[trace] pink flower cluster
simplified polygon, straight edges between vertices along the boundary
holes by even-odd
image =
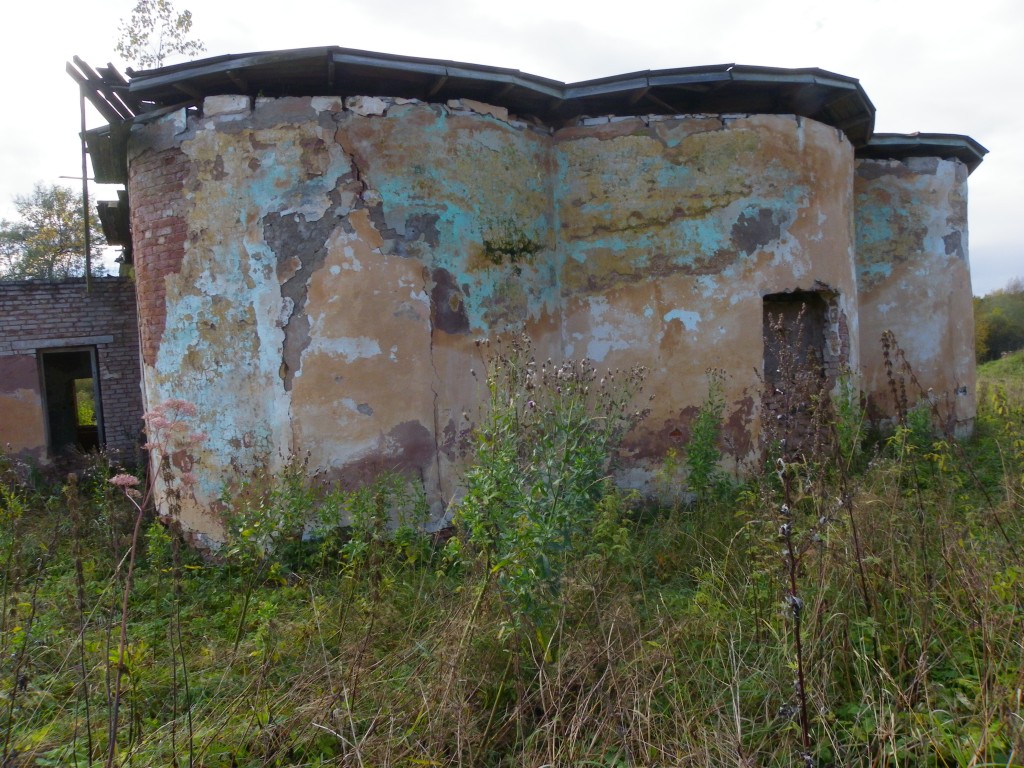
[[[193,459],[188,450],[205,442],[208,438],[205,432],[193,429],[187,422],[198,415],[196,405],[181,399],[173,398],[160,403],[144,415],[149,441],[143,446],[146,450],[154,452],[157,464],[165,464],[172,455],[184,457],[174,464],[182,471],[178,479],[185,488],[191,489],[198,483],[197,478],[192,472]],[[129,474],[117,474],[109,480],[114,485],[120,488],[130,499],[141,499],[142,495],[137,488],[140,483],[139,479]]]

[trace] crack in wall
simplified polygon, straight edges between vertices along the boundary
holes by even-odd
[[[322,267],[327,254],[329,237],[341,223],[342,216],[328,212],[316,221],[307,221],[301,214],[287,215],[276,213],[267,214],[262,220],[264,239],[277,257],[278,271],[287,318],[282,325],[284,335],[281,376],[286,391],[291,391],[295,376],[301,366],[301,356],[310,343],[310,321],[305,312],[310,276]],[[332,204],[328,210],[336,209],[340,202],[340,190],[336,188],[327,194]]]

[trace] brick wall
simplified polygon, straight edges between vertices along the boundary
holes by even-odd
[[[133,459],[142,426],[142,404],[135,288],[132,280],[121,278],[93,278],[91,291],[87,293],[84,279],[55,282],[0,282],[0,390],[4,389],[2,380],[18,370],[21,390],[41,388],[37,375],[26,378],[31,369],[26,360],[36,358],[40,351],[74,347],[96,347],[105,442],[107,448]],[[4,413],[0,415],[0,444],[4,441],[4,423],[16,423],[18,414]],[[18,407],[8,402],[5,409]]]
[[[164,277],[168,274],[179,271],[187,237],[186,222],[180,211],[184,183],[188,170],[188,159],[179,149],[145,153],[132,161],[130,167],[131,217],[133,237],[133,256],[140,298],[139,317],[142,357],[148,366],[154,363],[166,320]]]

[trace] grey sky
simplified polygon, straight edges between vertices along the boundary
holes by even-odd
[[[510,67],[567,82],[639,70],[722,63],[821,68],[859,78],[877,109],[876,131],[968,133],[991,151],[970,180],[970,250],[975,294],[985,294],[1024,272],[1019,233],[1024,172],[1024,100],[1019,76],[1024,72],[1024,4],[1016,0],[863,0],[855,4],[830,0],[703,0],[649,0],[645,3],[539,0],[374,0],[288,3],[253,0],[240,4],[205,0],[177,0],[176,6],[193,11],[196,34],[206,42],[210,54],[329,45]],[[80,172],[77,87],[64,72],[64,63],[77,53],[94,66],[111,62],[123,69],[114,51],[119,19],[129,15],[134,0],[99,0],[88,4],[66,0],[33,0],[6,6],[0,31],[0,65],[6,81],[0,154],[0,217],[13,215],[12,196],[29,192],[36,181],[51,183]],[[103,121],[90,112],[90,127]],[[99,189],[100,196],[113,197],[112,190]]]

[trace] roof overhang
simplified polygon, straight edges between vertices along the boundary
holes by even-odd
[[[636,72],[569,84],[516,70],[468,63],[393,55],[336,47],[325,47],[219,56],[132,74],[124,100],[139,111],[168,106],[187,98],[197,100],[210,95],[239,94],[271,96],[349,95],[392,96],[440,102],[456,98],[469,98],[508,108],[512,113],[557,125],[585,116],[649,114],[736,113],[797,114],[842,129],[856,146],[869,140],[873,127],[875,109],[856,79],[817,69],[786,69],[728,64]]]
[[[224,55],[130,74],[128,81],[111,65],[94,71],[78,58],[68,71],[111,124],[85,133],[97,181],[123,184],[127,179],[127,142],[131,125],[183,107],[199,106],[206,96],[235,94],[272,97],[295,96],[391,96],[443,103],[451,99],[472,99],[507,108],[512,114],[557,128],[586,116],[666,114],[791,114],[813,119],[841,130],[855,147],[858,158],[894,158],[933,156],[960,159],[973,172],[988,151],[970,137],[951,134],[873,134],[875,109],[857,79],[815,68],[789,69],[731,64],[640,71],[569,84],[512,69],[444,60],[411,57],[336,47],[322,47]]]
[[[855,156],[859,159],[885,159],[900,160],[911,157],[938,157],[944,159],[958,159],[967,166],[969,173],[974,171],[981,163],[988,150],[969,136],[956,134],[924,133],[904,134],[881,133],[873,135],[867,144],[857,148]]]

